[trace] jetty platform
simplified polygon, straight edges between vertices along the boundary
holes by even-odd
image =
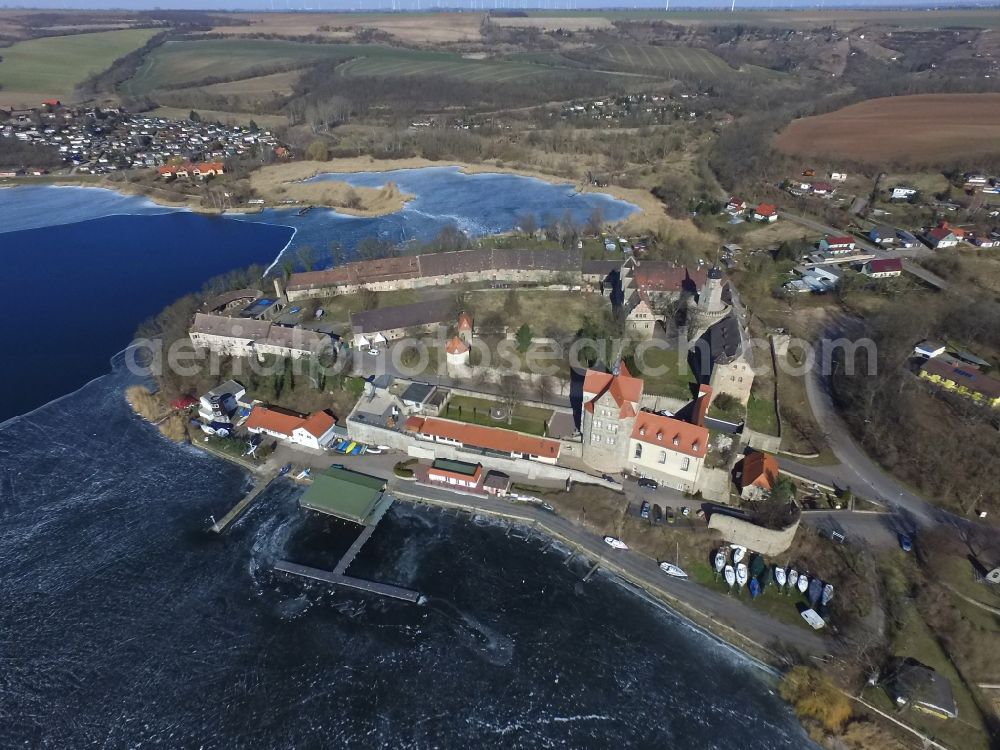
[[[416,591],[402,587],[353,577],[334,572],[330,572],[282,560],[275,564],[274,570],[306,578],[355,589],[417,604],[421,598],[421,594]]]
[[[387,493],[382,493],[374,507],[367,516],[361,532],[341,557],[332,571],[327,571],[284,560],[279,561],[274,565],[274,570],[293,575],[413,603],[419,603],[422,597],[420,592],[395,585],[362,579],[346,575],[347,570],[374,532],[377,526],[396,498]]]
[[[279,475],[278,471],[274,471],[262,476],[250,492],[246,495],[224,516],[213,524],[211,530],[221,535],[229,525],[236,520]]]

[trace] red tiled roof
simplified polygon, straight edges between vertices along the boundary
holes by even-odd
[[[293,413],[275,410],[258,404],[254,406],[245,424],[248,430],[260,429],[291,436],[294,429],[302,425],[304,420],[304,416]]]
[[[467,312],[463,312],[459,315],[458,322],[458,330],[462,331],[467,330],[471,331],[473,327],[473,321],[471,316]]]
[[[673,266],[653,261],[646,261],[639,264],[634,272],[634,277],[637,288],[641,291],[681,292],[686,291],[694,293],[703,286],[707,278],[706,272],[701,269],[690,270],[684,267]]]
[[[698,398],[695,405],[693,424],[704,427],[704,423],[711,401],[713,390],[708,384],[703,384],[699,386]]]
[[[777,211],[777,206],[770,204],[762,203],[758,205],[755,211],[756,214],[763,216],[767,216],[774,215]]]
[[[587,370],[585,377],[583,387],[584,394],[594,394],[584,406],[591,413],[594,409],[593,402],[608,392],[620,408],[620,417],[624,418],[634,416],[640,401],[644,384],[641,379],[632,377],[625,364],[621,363],[618,376],[594,370]]]
[[[560,443],[556,440],[532,436],[503,429],[463,423],[432,417],[425,418],[409,417],[404,425],[406,429],[420,434],[446,438],[457,441],[468,446],[510,453],[521,453],[548,458],[557,458],[560,451]]]
[[[928,237],[939,241],[945,239],[954,233],[946,226],[942,226],[940,227],[936,227],[930,230],[927,234]]]
[[[887,258],[883,259],[877,259],[871,260],[868,264],[869,272],[875,273],[898,272],[902,272],[903,266],[900,258]]]
[[[469,350],[469,346],[459,338],[455,336],[447,343],[446,350],[448,354],[462,354]]]
[[[707,428],[689,423],[672,417],[666,417],[646,412],[639,412],[631,437],[636,440],[648,444],[656,445],[697,458],[702,458],[707,454],[709,434]]]
[[[771,490],[779,474],[779,464],[773,455],[758,450],[745,456],[743,463],[741,481],[742,487],[757,486],[767,490]]]
[[[318,411],[306,416],[292,412],[270,408],[259,404],[254,406],[245,424],[248,430],[265,430],[290,437],[295,429],[302,428],[317,438],[321,437],[336,423],[336,419],[331,415],[322,411]]]
[[[298,426],[304,429],[316,438],[322,437],[329,429],[335,425],[336,419],[331,415],[323,411],[317,411],[313,413],[303,422]]]
[[[850,245],[855,244],[855,239],[850,236],[831,236],[826,239],[828,245],[832,246],[843,245]]]

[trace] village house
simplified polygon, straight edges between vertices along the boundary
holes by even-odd
[[[855,252],[856,243],[853,237],[845,235],[840,236],[828,236],[821,239],[818,244],[819,251],[832,255],[847,255]]]
[[[942,222],[941,224],[928,230],[923,236],[924,242],[933,249],[943,249],[957,246],[959,242],[959,238],[950,228],[947,222]]]
[[[862,269],[862,273],[872,278],[884,278],[897,277],[902,274],[903,267],[901,258],[885,258],[883,259],[874,259],[865,263]]]
[[[643,411],[636,418],[629,441],[628,454],[628,467],[630,472],[637,476],[651,478],[662,484],[681,491],[690,492],[695,491],[708,448],[709,434],[707,428],[680,420]]]
[[[753,218],[755,221],[772,223],[778,219],[777,207],[771,204],[761,203],[754,209]]]
[[[903,186],[892,187],[890,194],[890,200],[896,201],[901,200],[908,200],[914,197],[919,192],[915,189]]]
[[[893,227],[886,225],[879,225],[871,229],[868,233],[868,239],[876,244],[884,247],[891,246],[897,242],[897,230]]]
[[[746,212],[748,207],[746,201],[733,196],[729,200],[725,208],[726,212],[732,215],[741,215]]]
[[[775,457],[768,453],[760,451],[751,451],[741,460],[738,468],[739,482],[741,497],[745,500],[758,500],[769,496],[779,475],[779,466]]]
[[[838,172],[830,172],[830,180],[833,182],[845,182],[848,176],[846,173]]]
[[[256,404],[252,409],[245,424],[246,429],[253,434],[265,434],[277,439],[317,450],[326,449],[334,441],[336,418],[324,411],[316,411],[309,415],[305,415],[281,409]]]
[[[836,192],[836,188],[828,182],[814,182],[809,187],[810,192],[814,195],[821,196],[828,196],[832,195]]]
[[[908,249],[921,245],[919,239],[913,234],[907,231],[900,229],[896,230],[896,239],[901,248]]]
[[[926,360],[919,370],[920,377],[946,390],[995,409],[1000,407],[1000,381],[981,372],[977,366],[944,354],[940,354]]]
[[[973,246],[986,249],[996,247],[1000,244],[1000,240],[992,236],[987,236],[975,234],[969,234],[965,239],[973,245]]]
[[[434,460],[427,472],[427,479],[431,482],[443,484],[463,489],[480,489],[484,477],[483,466],[478,463],[474,464],[456,460],[439,458]]]

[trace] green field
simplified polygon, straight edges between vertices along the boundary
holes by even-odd
[[[338,67],[337,73],[347,76],[407,77],[414,76],[426,76],[459,79],[471,82],[487,82],[492,83],[513,81],[553,74],[554,69],[520,62],[496,62],[466,59],[452,55],[431,57],[426,53],[403,54],[367,56],[352,60]]]
[[[148,29],[124,30],[41,38],[17,43],[0,51],[0,87],[7,91],[36,93],[51,96],[68,94],[85,79],[108,68],[113,61],[142,46],[158,30]]]
[[[148,57],[132,79],[123,84],[123,90],[130,94],[143,94],[163,87],[196,82],[215,77],[252,77],[255,70],[266,67],[304,65],[325,60],[345,60],[356,55],[364,46],[350,45],[316,44],[276,40],[218,39],[212,40],[172,41],[160,46]]]
[[[323,61],[344,62],[337,69],[338,74],[346,76],[410,77],[425,76],[458,79],[476,83],[496,83],[529,79],[540,76],[571,76],[578,73],[577,69],[561,68],[555,64],[542,65],[523,60],[483,60],[467,58],[451,53],[359,44],[314,44],[280,40],[214,39],[169,42],[156,49],[146,60],[134,77],[122,85],[123,92],[134,95],[145,94],[167,86],[174,88],[188,84],[194,85],[209,78],[253,78],[276,67],[305,66]]]
[[[535,435],[543,436],[548,422],[554,412],[549,410],[519,405],[514,409],[514,414],[510,424],[505,420],[493,420],[490,413],[491,409],[498,406],[498,402],[464,396],[452,396],[441,416],[448,419],[473,424],[502,428]]]
[[[568,58],[590,67],[676,77],[709,80],[744,75],[756,77],[768,77],[780,75],[774,71],[754,66],[746,66],[738,70],[716,55],[704,49],[682,46],[655,46],[617,43],[598,47],[563,53],[562,57]]]

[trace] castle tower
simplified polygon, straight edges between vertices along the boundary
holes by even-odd
[[[721,318],[728,310],[728,306],[723,302],[722,297],[723,286],[722,281],[722,271],[717,266],[713,266],[709,271],[706,282],[699,295],[699,307],[702,313]]]
[[[616,368],[617,373],[607,373],[595,370],[588,370],[584,378],[582,411],[581,415],[582,457],[584,462],[595,469],[606,472],[619,472],[627,466],[629,441],[640,406],[644,384],[641,379],[633,377],[622,362]]]
[[[458,337],[467,347],[471,347],[473,335],[473,319],[468,313],[463,311],[459,316],[457,325]]]
[[[467,377],[471,376],[470,360],[471,347],[456,335],[446,344],[446,361],[448,374],[452,377]]]

